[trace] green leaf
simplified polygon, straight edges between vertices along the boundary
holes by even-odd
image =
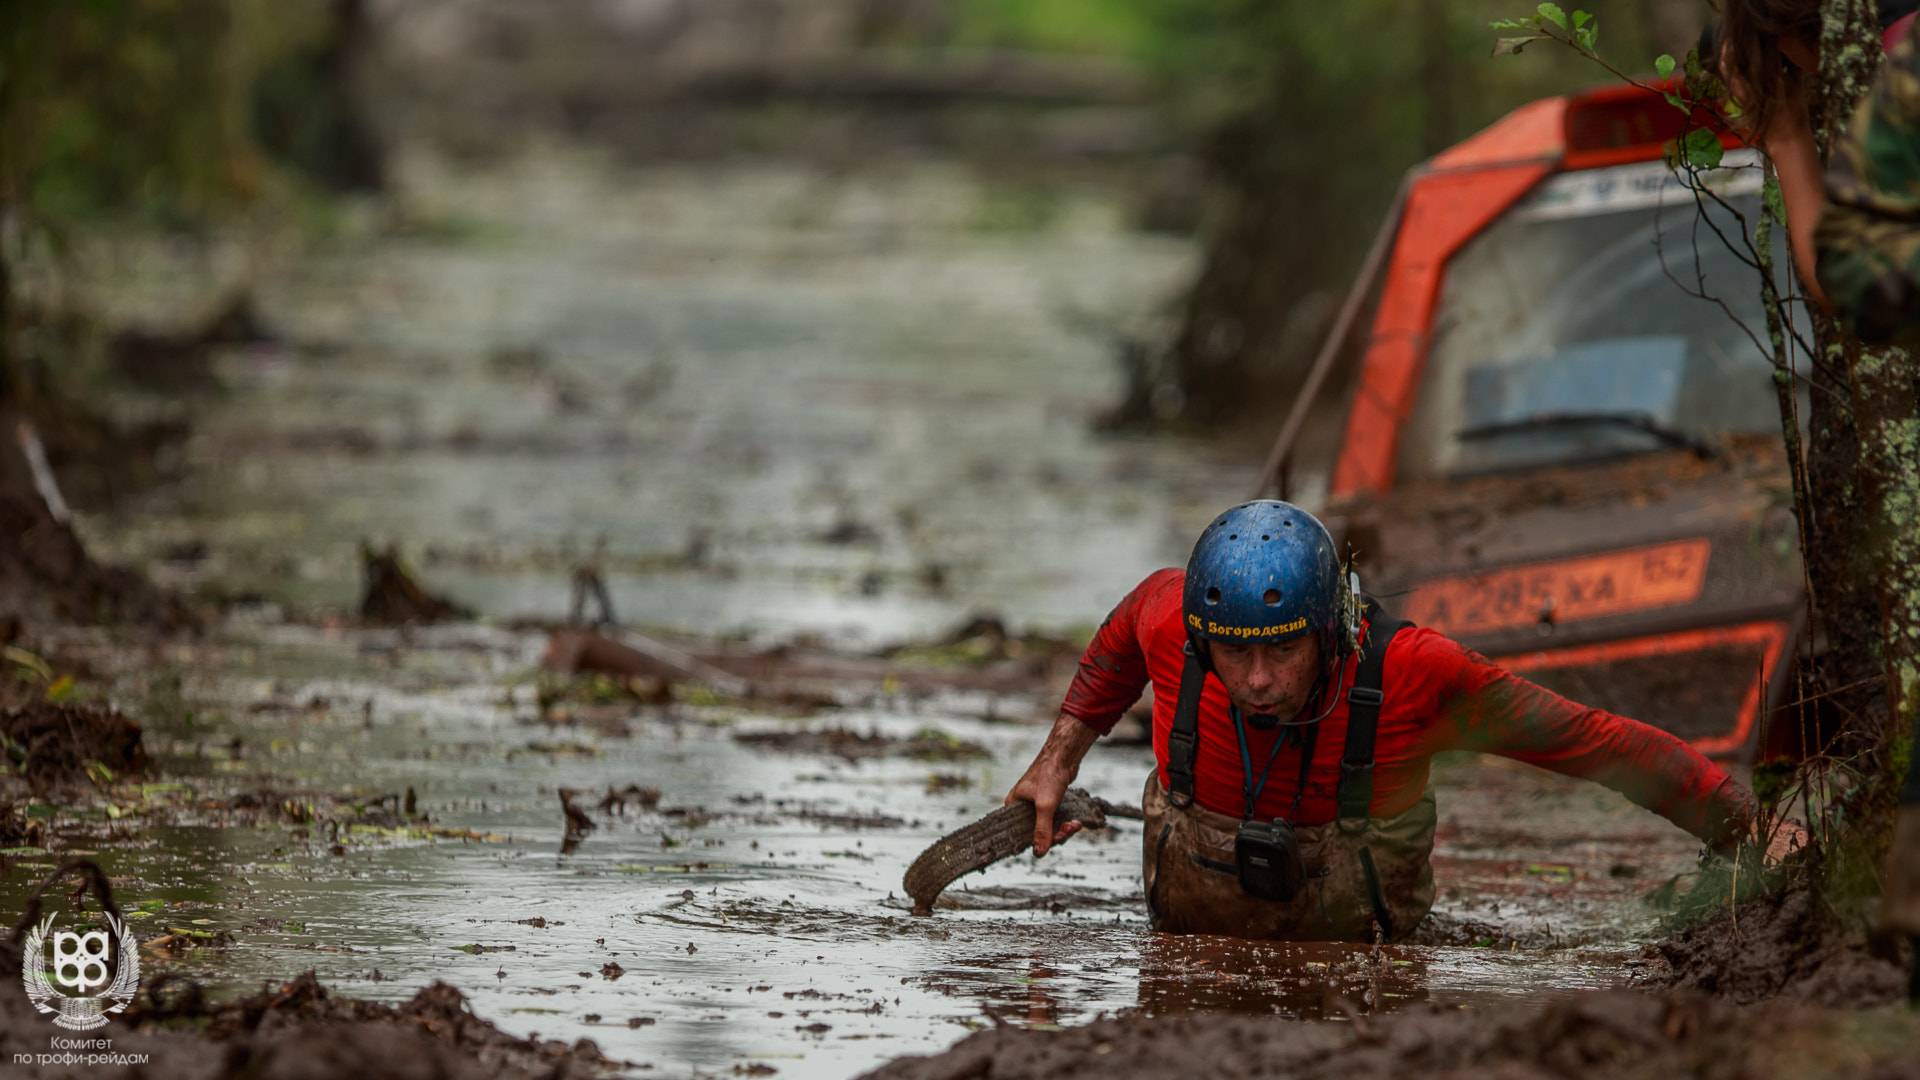
[[[1666,101],[1675,108],[1685,112],[1690,111],[1684,101],[1679,95],[1672,93],[1667,93],[1663,95]]]
[[[1754,767],[1752,775],[1752,790],[1761,804],[1770,810],[1778,804],[1782,796],[1790,791],[1797,776],[1797,767],[1791,759],[1784,757],[1775,757],[1762,762]]]
[[[1526,45],[1536,41],[1545,40],[1555,40],[1549,35],[1534,35],[1525,37],[1500,38],[1495,41],[1492,56],[1513,55],[1518,55]]]
[[[1584,11],[1576,9],[1571,15],[1572,25],[1576,30],[1586,25],[1594,16]]]
[[[1710,169],[1719,167],[1725,151],[1718,137],[1709,129],[1696,128],[1687,132],[1681,146],[1683,160],[1690,166],[1700,169]]]
[[[1655,69],[1660,78],[1665,79],[1670,77],[1676,65],[1674,58],[1668,54],[1663,54],[1654,61]]]
[[[1517,30],[1538,29],[1538,19],[1521,20],[1517,19],[1503,19],[1490,22],[1489,28],[1496,30],[1512,29]]]
[[[1550,2],[1539,4],[1538,11],[1540,18],[1556,25],[1565,30],[1568,25],[1567,18],[1563,10],[1557,5]]]
[[[1578,47],[1590,53],[1594,51],[1597,40],[1597,24],[1578,29],[1573,33]]]

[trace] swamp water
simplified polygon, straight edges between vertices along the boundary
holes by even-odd
[[[473,177],[421,160],[408,169],[408,228],[355,234],[255,275],[263,315],[283,340],[226,357],[220,391],[196,407],[189,479],[120,515],[85,522],[92,546],[175,584],[259,595],[197,642],[132,652],[99,635],[72,635],[148,732],[161,784],[129,798],[109,841],[73,838],[113,874],[141,932],[228,933],[233,942],[146,962],[234,991],[311,968],[340,993],[395,1000],[442,978],[509,1032],[593,1040],[649,1077],[718,1073],[847,1078],[897,1054],[934,1052],[983,1023],[1065,1024],[1124,1009],[1234,1008],[1308,1018],[1424,1000],[1448,1004],[1565,993],[1622,982],[1653,912],[1636,898],[1691,865],[1697,844],[1609,793],[1499,762],[1449,761],[1441,772],[1440,913],[1464,944],[1367,950],[1152,937],[1139,893],[1139,825],[1074,840],[1043,861],[1020,856],[953,887],[962,908],[910,918],[899,877],[927,842],[993,807],[1038,747],[1061,686],[1008,695],[849,687],[839,708],[797,718],[699,697],[635,709],[624,736],[540,723],[534,677],[544,636],[511,620],[564,616],[571,566],[595,557],[623,621],[768,645],[796,640],[853,649],[936,636],[983,609],[1020,628],[1085,629],[1151,569],[1179,563],[1199,526],[1251,486],[1252,467],[1185,444],[1092,435],[1089,418],[1117,393],[1110,334],[1155,312],[1193,269],[1187,245],[1124,231],[1115,204],[1096,196],[1049,194],[1039,225],[1003,230],[994,190],[945,169],[866,179],[766,170],[632,172],[558,154]],[[353,604],[361,539],[401,542],[429,585],[486,614],[490,622],[394,632],[282,616]],[[441,836],[283,824],[241,829],[193,807],[196,792],[352,792],[369,800],[411,788]],[[764,752],[733,736],[804,726],[908,736],[930,727],[987,755],[936,762]],[[123,264],[115,293],[129,312],[156,316],[223,269],[219,255],[161,252]],[[1136,801],[1151,752],[1118,743],[1095,748],[1079,783],[1113,801]],[[560,787],[576,789],[600,827],[563,853]],[[662,791],[653,809],[597,810],[597,792],[634,783]],[[0,891],[13,911],[41,860],[26,858]],[[140,801],[168,804],[168,825],[148,826]]]

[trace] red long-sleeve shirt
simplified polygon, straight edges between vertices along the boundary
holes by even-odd
[[[1649,725],[1575,703],[1520,678],[1431,629],[1411,628],[1398,634],[1387,649],[1376,741],[1372,816],[1394,816],[1416,803],[1427,787],[1432,755],[1450,749],[1498,754],[1611,787],[1711,844],[1724,844],[1746,829],[1753,816],[1752,795],[1681,739]],[[1184,664],[1182,613],[1183,572],[1171,568],[1151,575],[1115,608],[1086,650],[1062,709],[1104,736],[1151,680],[1154,690],[1153,743],[1162,782],[1166,783],[1167,745]],[[1224,686],[1209,675],[1202,695],[1195,766],[1195,801],[1211,810],[1239,818],[1244,802],[1241,756]],[[1352,684],[1356,665],[1347,663],[1339,702],[1321,725],[1296,823],[1308,825],[1333,821],[1348,717],[1345,689]],[[1298,750],[1282,747],[1257,802],[1258,818],[1286,817],[1299,776]],[[1256,779],[1281,732],[1246,732]]]

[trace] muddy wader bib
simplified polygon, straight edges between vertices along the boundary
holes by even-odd
[[[1262,899],[1243,889],[1234,845],[1244,822],[1197,805],[1192,801],[1200,696],[1206,672],[1189,650],[1168,742],[1168,786],[1162,787],[1157,770],[1149,774],[1143,798],[1145,888],[1153,929],[1173,933],[1210,933],[1256,939],[1372,941],[1376,927],[1388,941],[1406,936],[1427,914],[1435,897],[1430,856],[1438,817],[1431,788],[1408,810],[1389,818],[1370,818],[1375,737],[1381,705],[1386,646],[1407,623],[1391,621],[1371,599],[1367,604],[1368,628],[1353,686],[1348,691],[1349,713],[1335,821],[1315,826],[1293,826],[1305,872],[1304,884],[1289,901]],[[1302,740],[1303,767],[1313,750],[1312,733]],[[1246,763],[1250,806],[1252,799],[1251,762]]]

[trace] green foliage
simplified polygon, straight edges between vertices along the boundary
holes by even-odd
[[[262,168],[245,135],[245,96],[260,35],[299,4],[261,0],[15,0],[0,7],[0,199],[43,220],[68,220],[103,214],[134,212],[173,222],[192,220],[260,190]]]
[[[1666,149],[1666,159],[1671,167],[1679,168],[1684,167],[1701,170],[1718,168],[1724,156],[1724,148],[1717,134],[1712,130],[1705,128],[1694,128],[1687,131],[1684,136],[1671,142]]]
[[[1794,787],[1799,778],[1797,763],[1788,757],[1774,757],[1757,763],[1753,768],[1752,786],[1755,796],[1770,813]]]
[[[1495,39],[1494,56],[1515,54],[1531,42],[1545,40],[1562,44],[1628,83],[1660,93],[1670,105],[1691,117],[1697,102],[1724,99],[1725,87],[1717,78],[1709,76],[1694,49],[1687,57],[1685,95],[1660,90],[1629,76],[1599,56],[1595,48],[1599,25],[1588,12],[1576,10],[1570,18],[1556,5],[1544,2],[1532,18],[1496,20],[1489,24],[1495,30],[1521,29],[1533,32],[1523,37]],[[1717,133],[1705,127],[1692,127],[1664,147],[1663,156],[1670,169],[1704,170],[1718,168],[1724,158],[1724,148]],[[1669,78],[1677,65],[1672,56],[1664,53],[1653,60],[1655,72],[1662,81]],[[1729,115],[1738,115],[1737,107]]]
[[[1703,64],[1697,48],[1689,51],[1684,64],[1684,84],[1686,97],[1694,101],[1721,101],[1721,112],[1730,119],[1737,119],[1744,113],[1738,102],[1733,99],[1727,86],[1717,73]]]
[[[1123,57],[1141,57],[1152,51],[1155,4],[1138,0],[1047,0],[1038,4],[1030,0],[959,0],[955,5],[954,43],[963,46],[1059,52],[1087,52]]]
[[[1522,36],[1496,39],[1493,55],[1517,55],[1529,43],[1545,40],[1559,41],[1596,60],[1596,49],[1599,26],[1593,15],[1583,10],[1575,10],[1570,15],[1554,3],[1540,3],[1536,15],[1519,19],[1494,20],[1489,25],[1494,30],[1520,30],[1529,32]],[[1561,33],[1556,34],[1548,27],[1557,28]]]

